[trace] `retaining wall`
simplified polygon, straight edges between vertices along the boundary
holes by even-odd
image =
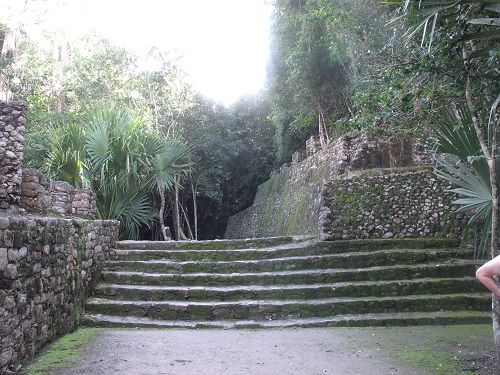
[[[75,330],[81,322],[85,301],[97,282],[105,260],[118,235],[119,222],[109,221],[0,215],[0,328],[2,326],[0,360],[0,374],[17,374],[21,364],[32,357],[47,343],[59,336]]]
[[[102,267],[119,235],[119,222],[111,220],[95,220],[96,210],[95,194],[87,189],[76,189],[64,182],[55,181],[35,170],[22,168],[24,145],[24,134],[27,111],[27,103],[19,102],[8,103],[0,101],[0,331],[0,374],[18,374],[22,364],[35,355],[40,348],[58,336],[73,331],[81,322],[85,301],[98,281]]]
[[[365,238],[389,238],[453,236],[459,235],[463,226],[462,221],[451,233],[445,233],[452,225],[451,212],[453,208],[450,202],[456,197],[448,191],[451,187],[447,182],[437,179],[428,165],[431,159],[429,155],[414,145],[411,139],[390,140],[386,139],[368,139],[363,136],[343,137],[325,149],[306,153],[311,156],[304,159],[296,156],[290,166],[284,166],[259,187],[252,207],[229,218],[225,236],[229,238],[251,238],[290,235],[309,235],[325,240]]]
[[[321,211],[319,225],[322,237],[326,240],[375,238],[460,237],[468,219],[461,216],[453,217],[453,213],[458,208],[451,203],[458,197],[449,191],[453,186],[449,183],[436,177],[432,168],[408,168],[404,169],[378,169],[349,174],[346,178],[331,180],[324,191],[325,204]]]

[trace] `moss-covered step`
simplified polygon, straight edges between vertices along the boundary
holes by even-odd
[[[257,329],[280,328],[343,327],[393,326],[441,325],[464,324],[491,324],[491,312],[463,311],[440,311],[438,312],[392,313],[370,314],[350,314],[320,318],[308,318],[277,320],[237,320],[169,321],[144,317],[95,314],[85,314],[84,319],[84,325],[90,327],[141,328],[173,328],[196,329]]]
[[[289,300],[281,301],[269,300],[226,302],[197,302],[157,301],[119,301],[97,298],[92,298],[87,301],[86,312],[93,314],[146,317],[155,319],[174,320],[209,320],[250,319],[259,320],[301,318],[313,318],[326,317],[347,314],[359,314],[415,312],[451,311],[467,310],[485,312],[491,307],[491,295],[487,293],[469,293],[467,294],[437,295],[421,295],[389,297],[362,297],[336,298],[313,300]]]
[[[256,285],[279,285],[347,282],[363,281],[404,280],[419,278],[429,278],[466,277],[475,275],[476,266],[473,262],[465,260],[451,260],[437,264],[433,263],[410,265],[380,266],[367,268],[341,269],[321,269],[266,272],[230,273],[204,273],[200,272],[183,274],[175,273],[165,273],[161,272],[153,273],[122,271],[103,271],[102,276],[104,283],[147,285],[182,286],[194,286],[198,285],[207,286]]]
[[[283,236],[281,237],[258,238],[248,239],[229,239],[202,241],[134,241],[130,240],[122,241],[118,241],[116,244],[117,249],[128,249],[132,250],[136,249],[163,250],[190,249],[195,250],[199,249],[208,250],[237,249],[243,249],[267,247],[313,240],[311,237],[303,236]]]
[[[97,287],[94,293],[95,297],[119,300],[150,301],[228,301],[251,300],[279,300],[302,299],[321,299],[337,297],[367,297],[400,296],[434,294],[452,294],[457,292],[484,292],[484,287],[473,277],[464,277],[460,278],[444,278],[440,279],[434,278],[407,280],[383,281],[350,282],[323,284],[299,285],[273,285],[261,286],[257,285],[241,286],[222,286],[218,287],[200,286],[162,286],[140,285],[102,284]]]
[[[95,298],[89,299],[86,305],[88,325],[105,325],[105,319],[118,326],[127,320],[129,326],[162,322],[159,326],[232,327],[263,327],[275,321],[277,326],[326,326],[420,324],[453,324],[459,317],[471,318],[470,322],[488,322],[491,298],[474,277],[478,262],[471,260],[470,253],[459,250],[457,241],[436,238],[404,240],[392,239],[315,242],[308,238],[281,237],[272,239],[190,242],[121,242],[102,274],[102,282],[95,291]]]
[[[305,255],[326,254],[343,252],[370,251],[386,249],[411,249],[448,248],[458,248],[460,242],[454,239],[436,238],[383,239],[332,241],[315,241],[308,237],[277,237],[266,239],[195,241],[120,241],[116,243],[117,255],[133,256],[134,252],[142,257],[150,255],[153,257],[177,255],[181,261],[187,257],[191,260],[198,259],[197,253],[202,259],[229,260],[247,259],[246,253],[250,257],[257,255],[257,259],[268,252],[272,254]],[[226,251],[228,255],[221,256]],[[264,250],[259,252],[254,250]]]
[[[406,239],[402,240],[392,239],[378,239],[374,240],[324,241],[298,241],[278,243],[273,246],[269,243],[262,247],[225,249],[226,248],[210,249],[217,245],[211,245],[211,240],[200,244],[196,242],[179,243],[173,250],[170,242],[160,242],[126,241],[118,242],[116,251],[111,256],[112,260],[156,260],[160,259],[176,261],[224,261],[249,260],[279,258],[296,256],[359,252],[369,252],[386,249],[419,249],[442,248],[454,249],[458,255],[470,257],[471,253],[457,250],[458,244],[456,240],[444,239]],[[194,250],[190,247],[199,247]]]
[[[378,250],[370,252],[361,252],[333,254],[296,256],[292,257],[270,259],[225,261],[214,262],[208,261],[186,261],[156,260],[117,260],[108,262],[107,269],[114,271],[168,272],[188,273],[201,272],[233,273],[238,272],[268,272],[301,269],[344,268],[353,268],[370,267],[382,265],[396,265],[435,262],[443,261],[457,256],[457,251],[453,249],[393,249],[389,250]]]

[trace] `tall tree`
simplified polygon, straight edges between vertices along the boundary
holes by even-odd
[[[399,3],[404,12],[411,12],[403,16],[413,22],[406,34],[410,39],[422,30],[422,44],[426,43],[428,54],[440,47],[439,32],[441,28],[454,36],[450,43],[456,49],[463,73],[462,82],[465,102],[468,114],[459,113],[458,117],[463,121],[468,118],[473,129],[478,148],[475,152],[467,156],[467,160],[461,160],[464,165],[470,164],[475,171],[479,169],[473,164],[476,158],[482,159],[482,165],[486,163],[489,183],[485,186],[490,195],[486,202],[489,209],[485,210],[476,205],[476,212],[473,218],[482,215],[490,227],[485,229],[490,235],[490,250],[492,258],[499,255],[499,192],[498,161],[500,156],[497,138],[500,126],[498,109],[500,105],[500,85],[497,66],[500,49],[500,34],[497,30],[500,26],[500,1],[484,1],[446,0],[438,3],[430,0],[423,0],[418,3],[408,0]],[[500,360],[500,298],[493,295],[493,327],[498,357]],[[463,159],[459,152],[472,151],[460,149],[460,144],[449,142],[458,149],[455,154]],[[467,168],[459,173],[457,183],[462,183],[466,179],[460,176],[467,174]],[[458,200],[458,204],[472,205],[472,199]],[[479,171],[475,181],[486,182]],[[489,109],[489,116],[481,116],[481,110]],[[449,42],[445,46],[450,46]]]
[[[386,35],[386,29],[383,25],[388,13],[377,1],[315,0],[276,0],[272,33],[272,50],[269,70],[270,84],[270,99],[273,111],[273,119],[277,129],[277,145],[281,160],[287,160],[293,151],[302,145],[305,139],[314,134],[318,135],[322,145],[329,142],[329,134],[340,119],[351,117],[354,113],[351,95],[355,88],[354,83],[361,83],[367,79],[363,76],[370,53],[380,48],[381,42]]]

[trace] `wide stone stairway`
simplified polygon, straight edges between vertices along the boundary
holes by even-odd
[[[366,240],[319,242],[304,238],[280,237],[267,239],[184,242],[144,242],[120,241],[93,296],[87,302],[84,324],[88,326],[115,327],[245,328],[288,327],[366,326],[485,323],[491,323],[491,295],[474,277],[476,266],[471,254],[459,251],[456,242],[433,239],[403,240]]]

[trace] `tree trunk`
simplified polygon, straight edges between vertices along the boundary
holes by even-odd
[[[194,225],[194,239],[197,240],[198,240],[198,228],[197,209],[197,199],[196,190],[193,183],[192,176],[192,174],[190,180],[193,198],[193,205]]]
[[[159,191],[161,202],[159,214],[159,220],[160,230],[164,241],[168,240],[165,229],[164,219],[165,203],[165,190],[162,186],[162,188],[159,188]]]
[[[180,221],[179,200],[179,188],[180,178],[178,175],[176,178],[176,183],[174,189],[174,205],[173,209],[174,217],[174,230],[176,237],[177,240],[181,240],[181,233]]]
[[[318,101],[318,119],[319,135],[321,147],[324,148],[326,144],[330,143],[328,131],[325,118],[324,111],[320,103]]]
[[[468,76],[466,87],[466,100],[469,111],[471,115],[474,127],[480,143],[483,154],[487,161],[489,169],[491,189],[492,208],[490,245],[492,259],[498,255],[498,247],[499,243],[498,234],[499,196],[499,190],[497,182],[496,157],[496,131],[495,127],[497,118],[493,117],[493,124],[490,124],[493,134],[490,134],[490,145],[487,144],[480,121],[476,114],[472,99],[470,76]],[[499,297],[494,295],[492,303],[493,331],[497,357],[497,364],[500,363],[500,304]],[[496,110],[498,103],[498,98],[493,106],[492,111]]]
[[[177,176],[176,178],[176,182],[174,190],[175,190],[174,205],[173,211],[174,213],[174,230],[176,234],[176,238],[178,241],[182,240],[186,240],[188,239],[184,233],[182,229],[181,223],[181,219],[180,215],[181,215],[180,209],[179,194],[180,189],[179,188],[181,180],[181,176]]]
[[[189,239],[193,239],[194,238],[189,221],[188,216],[182,204],[180,206],[184,218],[184,222],[186,223],[188,233],[188,237]]]

